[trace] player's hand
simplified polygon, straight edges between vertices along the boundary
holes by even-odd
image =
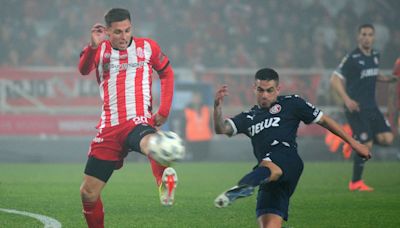
[[[153,117],[154,121],[154,125],[157,127],[159,127],[164,124],[167,120],[167,117],[164,117],[158,113],[156,113]]]
[[[352,146],[352,147],[360,157],[364,158],[364,160],[367,160],[371,158],[372,157],[371,153],[369,149],[366,145],[361,144],[357,142]]]
[[[394,75],[386,76],[380,74],[377,79],[379,82],[390,83],[394,83],[398,82],[398,80],[397,76]]]
[[[359,104],[355,101],[349,98],[349,99],[345,101],[345,104],[347,108],[350,112],[358,112],[360,111]]]
[[[223,102],[224,97],[229,95],[228,90],[228,89],[227,85],[224,85],[222,86],[218,89],[216,93],[214,102],[214,106],[218,106],[222,104]]]
[[[100,43],[104,40],[106,39],[106,35],[105,31],[106,27],[103,25],[99,23],[96,23],[91,29],[91,39],[90,44],[92,48],[97,48]]]

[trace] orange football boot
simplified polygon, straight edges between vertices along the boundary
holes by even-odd
[[[355,182],[350,181],[349,184],[349,190],[352,191],[356,191],[356,190],[360,191],[364,191],[371,192],[375,190],[371,187],[367,185],[362,181],[364,180],[360,180]]]

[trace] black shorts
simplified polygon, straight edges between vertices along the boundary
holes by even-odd
[[[115,168],[118,163],[118,161],[113,161],[101,160],[94,157],[90,156],[87,161],[86,166],[84,172],[87,175],[98,178],[99,179],[106,183],[108,183],[107,182],[111,176]]]
[[[373,108],[371,109],[366,109],[359,112],[353,112],[351,113],[346,110],[345,114],[353,132],[353,137],[362,143],[374,140],[374,138],[377,134],[387,132],[391,132],[390,123],[385,119],[383,115],[378,108]]]
[[[287,221],[288,219],[288,213],[290,197],[294,192],[300,177],[302,173],[303,167],[303,162],[294,148],[289,150],[285,149],[282,151],[270,152],[270,159],[283,170],[283,174],[278,181],[270,182],[266,184],[260,185],[257,198],[256,215],[258,217],[265,214],[269,214],[269,213],[278,215]]]

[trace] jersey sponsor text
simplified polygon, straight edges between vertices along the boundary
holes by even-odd
[[[273,117],[263,120],[263,121],[253,125],[252,126],[248,128],[248,131],[251,136],[253,136],[259,133],[263,130],[272,127],[279,127],[280,117]]]

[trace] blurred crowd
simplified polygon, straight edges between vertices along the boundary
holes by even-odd
[[[150,37],[157,40],[175,67],[202,68],[254,68],[267,65],[277,68],[291,67],[302,68],[335,68],[345,53],[351,51],[356,45],[357,26],[364,23],[375,24],[377,35],[376,47],[381,53],[382,68],[391,68],[395,59],[399,55],[400,45],[400,3],[396,0],[359,1],[355,0],[292,0],[288,1],[268,0],[217,0],[211,1],[189,0],[153,0],[141,1],[137,0],[123,1],[89,0],[85,1],[75,0],[66,1],[60,0],[10,0],[2,2],[0,10],[1,25],[0,30],[0,66],[76,66],[80,51],[90,38],[90,28],[95,23],[104,21],[103,17],[106,11],[114,6],[128,8],[132,14],[134,36]]]

